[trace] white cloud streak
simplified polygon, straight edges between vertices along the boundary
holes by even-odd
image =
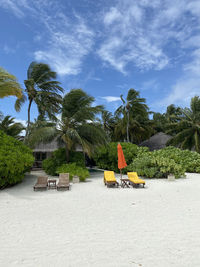
[[[60,6],[54,1],[28,0],[0,0],[0,7],[2,7],[13,12],[17,17],[24,18],[24,17],[37,19],[37,22],[40,27],[45,27],[45,33],[43,36],[38,34],[32,39],[38,43],[42,44],[44,48],[35,50],[34,54],[35,60],[46,62],[52,66],[59,75],[76,75],[81,72],[82,64],[85,58],[91,50],[94,42],[94,33],[87,25],[86,21],[81,17],[73,13],[70,19],[66,14],[63,13],[61,5]]]
[[[179,1],[174,0],[172,5],[171,0],[154,0],[150,1],[142,0],[130,1],[122,0],[118,0],[117,5],[111,8],[105,13],[103,18],[105,34],[105,37],[97,52],[100,58],[109,65],[124,74],[128,73],[128,66],[131,65],[136,67],[141,70],[161,70],[174,63],[172,61],[177,59],[177,54],[172,56],[168,51],[168,45],[173,46],[178,45],[182,50],[186,44],[186,40],[190,37],[194,28],[199,29],[195,26],[195,19],[197,19],[197,12],[194,12],[194,9],[199,10],[200,6],[199,1],[191,0],[189,4],[186,0]],[[199,36],[197,34],[196,39],[198,40]],[[181,50],[176,49],[176,53]],[[188,12],[191,15],[188,17]]]
[[[103,99],[107,102],[109,103],[114,102],[121,101],[120,97],[110,96],[106,96],[104,97],[100,97]]]

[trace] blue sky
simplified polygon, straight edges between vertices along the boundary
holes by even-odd
[[[66,1],[52,0],[0,0],[0,32],[1,36],[0,43],[0,65],[16,76],[23,87],[23,82],[26,77],[27,68],[32,61],[47,62],[58,74],[58,78],[66,92],[73,88],[81,88],[96,98],[96,103],[105,105],[110,111],[114,111],[120,104],[119,94],[126,96],[129,89],[134,88],[140,91],[141,96],[146,98],[148,104],[153,111],[164,112],[167,106],[172,103],[181,106],[188,106],[192,96],[199,95],[200,79],[200,0],[194,0],[107,0],[70,0]],[[27,117],[27,104],[24,105],[20,113],[16,113],[14,109],[15,97],[0,99],[0,110],[15,117],[19,120],[26,121]],[[37,116],[37,108],[32,106],[32,119]]]

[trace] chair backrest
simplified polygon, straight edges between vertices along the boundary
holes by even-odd
[[[104,176],[105,180],[110,181],[108,180],[115,181],[116,179],[114,173],[114,171],[104,171]]]
[[[128,177],[131,178],[138,179],[139,178],[137,172],[127,172]]]
[[[39,176],[38,179],[37,183],[40,184],[47,184],[47,179],[49,179],[45,176]]]
[[[69,173],[60,173],[59,176],[59,182],[62,182],[69,183]]]

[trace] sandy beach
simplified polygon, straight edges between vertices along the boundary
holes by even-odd
[[[102,173],[93,173],[86,183],[72,184],[71,191],[59,192],[51,189],[44,192],[34,192],[32,187],[35,183],[37,171],[26,177],[22,183],[0,192],[0,209],[1,213],[0,226],[0,267],[23,266],[43,267],[50,266],[66,267],[81,266],[113,266],[126,267],[131,266],[158,267],[200,267],[200,174],[187,174],[187,179],[181,179],[171,182],[163,179],[155,180],[146,180],[146,189],[118,188],[106,188],[103,183]]]

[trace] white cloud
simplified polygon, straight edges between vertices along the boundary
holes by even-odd
[[[171,65],[183,56],[183,49],[193,41],[189,38],[194,34],[195,30],[199,30],[199,25],[195,23],[198,18],[197,13],[193,9],[199,10],[200,4],[196,0],[191,0],[189,4],[187,0],[174,0],[172,5],[171,0],[154,0],[150,1],[142,0],[130,1],[122,0],[118,0],[116,5],[105,12],[103,20],[105,33],[105,38],[103,42],[100,46],[97,52],[101,59],[117,70],[127,75],[129,64],[135,66],[141,70],[148,70],[150,69],[161,70]],[[176,45],[176,51],[174,55],[171,52],[169,55],[169,45],[171,49]],[[196,34],[196,40],[199,40],[200,33]],[[189,12],[191,16],[187,16]],[[178,45],[181,49],[177,49]]]
[[[87,25],[85,20],[76,14],[72,14],[70,18],[62,12],[62,6],[53,1],[28,0],[0,0],[0,7],[2,7],[10,10],[18,17],[24,17],[37,19],[37,22],[41,28],[45,27],[45,32],[43,29],[42,35],[37,33],[33,39],[39,43],[45,48],[37,49],[34,53],[35,60],[46,62],[52,66],[59,75],[75,75],[81,72],[82,64],[85,58],[91,50],[94,42],[94,33]],[[9,5],[6,5],[7,1]]]
[[[105,101],[109,103],[112,102],[121,101],[120,97],[110,96],[106,96],[104,97],[100,97],[105,100],[107,100]]]
[[[15,2],[11,0],[0,0],[0,7],[2,7],[8,10],[10,10],[16,15],[14,16],[20,17],[20,18],[24,16],[24,12],[21,9],[21,7],[20,2],[22,1]]]
[[[21,123],[25,128],[27,125],[27,121],[25,120],[15,118],[14,121],[17,123]]]

